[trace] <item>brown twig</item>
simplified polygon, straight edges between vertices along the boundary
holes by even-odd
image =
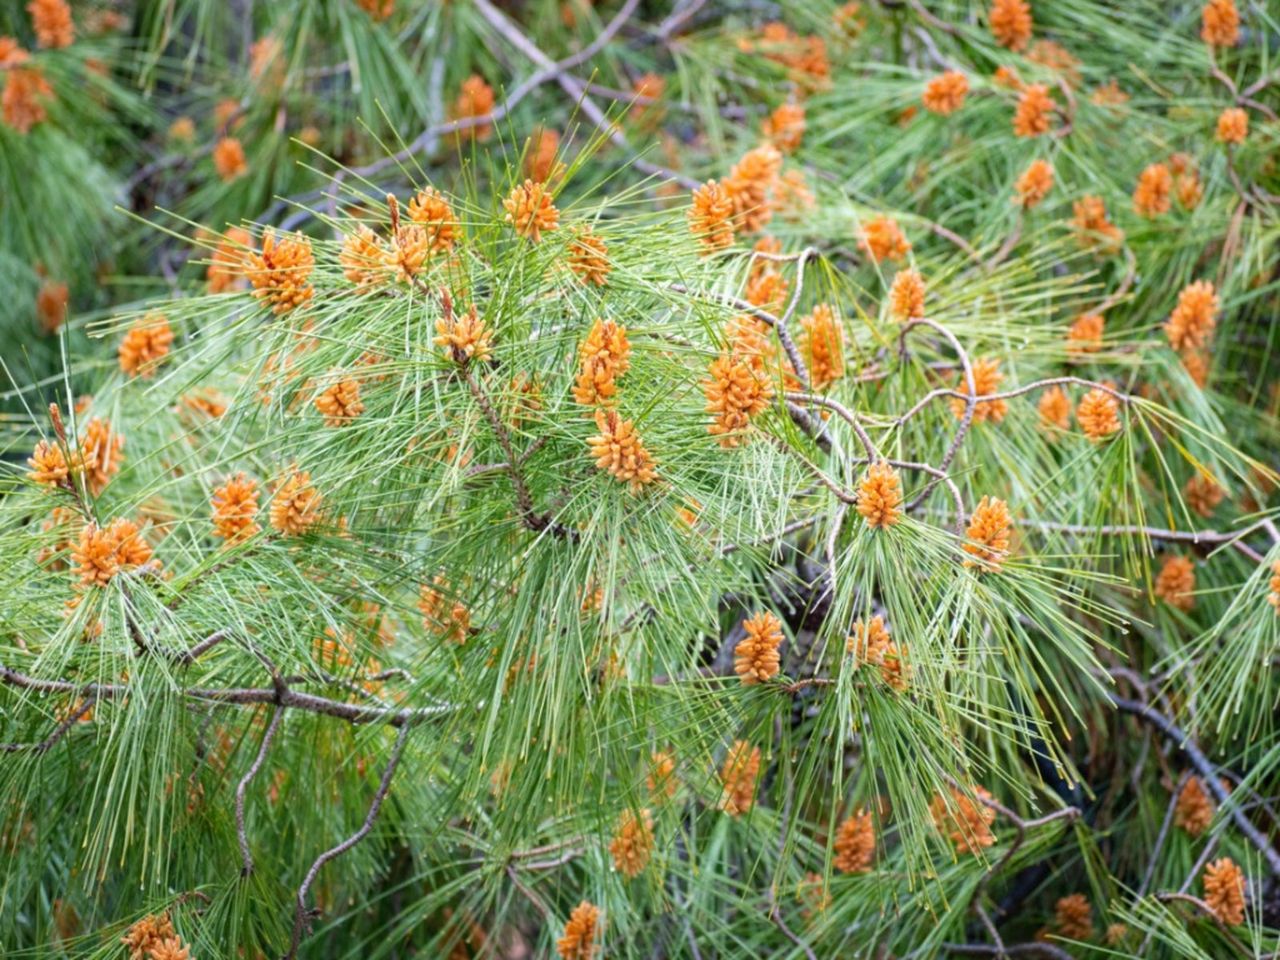
[[[258,752],[253,763],[237,785],[235,797],[235,815],[237,827],[237,835],[242,857],[242,877],[248,877],[253,871],[253,858],[249,847],[245,822],[245,798],[247,789],[262,767],[271,745],[285,714],[285,710],[277,705],[273,713],[272,718],[265,732]]]
[[[1199,773],[1203,786],[1211,792],[1220,807],[1230,807],[1230,817],[1240,831],[1261,853],[1273,875],[1280,878],[1280,855],[1269,841],[1238,807],[1229,804],[1229,796],[1220,782],[1216,768],[1191,737],[1171,719],[1147,704],[1108,693],[1108,699],[1117,709],[1140,719],[1153,727],[1186,756]]]
[[[1036,529],[1078,536],[1096,535],[1101,536],[1139,536],[1158,541],[1188,543],[1199,545],[1227,545],[1236,549],[1255,562],[1262,563],[1263,557],[1242,541],[1243,537],[1262,527],[1265,521],[1260,521],[1239,531],[1225,532],[1213,530],[1191,531],[1180,531],[1137,525],[1088,526],[1042,521],[1024,521],[1022,525]]]
[[[953,333],[940,323],[926,318],[917,318],[904,325],[898,337],[899,353],[905,353],[906,336],[914,329],[921,326],[929,327],[945,338],[961,363],[967,394],[957,394],[966,404],[955,434],[938,468],[945,474],[964,440],[971,425],[978,401],[976,386],[972,365],[967,352]],[[906,510],[915,509],[924,501],[936,484],[936,480],[930,483],[907,505]],[[895,426],[901,426],[912,414],[916,408],[903,415],[895,422]]]
[[[550,909],[540,897],[531,890],[520,878],[514,867],[509,864],[506,869],[506,873],[516,888],[539,912],[547,923],[553,922],[554,917]]]
[[[28,744],[18,743],[0,743],[0,753],[32,752],[37,753],[42,753],[46,752],[58,743],[75,724],[92,709],[96,701],[96,697],[89,695],[42,741]]]
[[[715,294],[694,291],[683,284],[671,284],[666,287],[670,292],[696,297],[704,297],[712,302],[719,303],[747,313],[763,321],[774,329],[799,379],[807,389],[809,385],[809,373],[796,344],[785,324],[780,318],[743,299],[729,295]]]
[[[241,688],[186,688],[178,691],[183,697],[199,702],[236,706],[254,706],[262,704],[277,704],[281,707],[329,716],[355,724],[384,724],[396,727],[410,727],[425,720],[452,712],[456,709],[452,704],[445,703],[429,707],[415,708],[378,707],[359,704],[350,704],[289,689]],[[0,664],[0,681],[18,688],[41,692],[83,693],[101,700],[115,699],[128,695],[131,688],[129,684],[80,684],[65,680],[44,680],[31,677]]]
[[[854,413],[832,398],[805,393],[788,391],[784,394],[785,399],[801,403],[811,404],[824,407],[831,410],[847,422],[854,431],[862,445],[869,459],[874,461],[879,459],[878,451],[864,428]]]
[[[520,102],[536,89],[587,61],[607,45],[630,17],[640,0],[628,0],[593,41],[577,53],[554,63],[548,63],[513,88],[503,101],[485,115],[462,117],[427,127],[407,145],[396,153],[362,166],[344,169],[338,173],[330,187],[286,199],[283,203],[303,207],[298,213],[282,222],[281,229],[290,229],[312,214],[304,206],[321,199],[328,193],[332,197],[348,177],[366,180],[393,166],[397,166],[424,150],[440,138],[484,125],[490,125],[508,116]],[[278,202],[269,208],[262,219],[269,220],[282,208]]]
[[[318,911],[307,908],[307,895],[321,868],[327,863],[349,851],[368,835],[391,786],[391,781],[404,749],[408,734],[409,726],[402,726],[399,731],[389,759],[384,771],[378,788],[363,822],[356,832],[335,846],[321,853],[312,864],[297,892],[294,923],[289,951],[284,955],[284,960],[294,960],[305,928],[309,927],[309,921],[318,915]]]
[[[558,67],[520,28],[487,0],[473,0],[476,10],[499,34],[543,71],[551,73],[551,77],[569,96],[575,99],[579,108],[605,137],[632,157],[632,166],[644,173],[677,182],[686,189],[696,189],[700,183],[687,176],[648,161],[637,155],[620,130],[589,97],[583,82]]]
[[[1247,949],[1245,945],[1238,940],[1229,928],[1212,908],[1202,899],[1186,893],[1178,892],[1176,893],[1157,893],[1154,898],[1160,903],[1185,902],[1194,906],[1208,918],[1212,920],[1229,943],[1243,956],[1247,958],[1252,958],[1258,956],[1251,950]]]
[[[539,513],[534,507],[532,496],[526,484],[521,466],[525,458],[516,454],[509,432],[476,379],[467,365],[461,365],[461,372],[473,397],[485,416],[507,458],[507,473],[515,489],[517,509],[523,523],[529,530],[536,532],[547,531],[558,537],[576,540],[577,532],[554,520],[550,513]]]
[[[1116,290],[1110,294],[1095,308],[1095,312],[1102,314],[1122,301],[1131,287],[1136,277],[1136,258],[1131,248],[1126,244],[1123,249],[1127,265],[1126,272]]]
[[[1135,895],[1135,900],[1140,900],[1146,893],[1153,878],[1156,866],[1170,830],[1176,811],[1182,788],[1190,777],[1190,772],[1184,772],[1174,787],[1171,797],[1154,845],[1148,859],[1148,865],[1140,885]]]

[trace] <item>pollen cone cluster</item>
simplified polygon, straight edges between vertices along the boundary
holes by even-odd
[[[893,641],[881,615],[876,615],[868,623],[858,619],[853,625],[854,633],[847,639],[846,650],[854,657],[855,665],[870,664],[878,667],[883,681],[893,689],[899,692],[905,691],[908,685],[909,669],[906,660],[906,649]]]
[[[100,494],[114,475],[119,472],[124,459],[122,454],[125,438],[113,430],[109,420],[94,417],[85,426],[81,435],[76,468],[84,471],[85,481],[90,493],[96,496]]]
[[[315,406],[324,418],[325,425],[329,427],[342,427],[350,424],[366,409],[360,397],[359,383],[355,378],[337,371],[329,371],[334,381],[315,398]]]
[[[479,75],[473,73],[463,82],[450,110],[451,120],[475,120],[487,117],[492,113],[495,103],[495,95],[492,87]],[[481,122],[470,125],[459,131],[459,137],[472,138],[480,141],[487,140],[492,130],[492,123]]]
[[[989,12],[988,21],[992,34],[1000,45],[1016,52],[1025,48],[1032,34],[1033,22],[1030,9],[1025,0],[993,0]]]
[[[269,512],[271,526],[279,533],[289,536],[299,536],[313,528],[321,519],[320,508],[323,495],[312,485],[310,471],[294,471],[276,487]]]
[[[1222,111],[1217,120],[1216,127],[1216,139],[1220,142],[1228,144],[1239,144],[1244,142],[1248,134],[1248,115],[1243,108],[1233,107]]]
[[[715,180],[709,180],[693,192],[691,205],[686,215],[691,232],[702,244],[705,254],[731,246],[734,240],[733,218],[734,206],[733,201],[726,188]]]
[[[607,403],[614,398],[617,388],[617,378],[626,373],[630,364],[630,346],[626,334],[626,328],[611,319],[598,318],[579,347],[579,373],[572,393],[576,402],[585,405],[597,405]]]
[[[966,566],[977,567],[979,571],[999,572],[1009,553],[1012,525],[1012,520],[1006,501],[984,495],[973,512],[966,534],[967,541],[963,546],[964,551],[970,554],[974,559],[965,561]]]
[[[554,203],[547,185],[527,178],[523,184],[517,185],[503,203],[506,213],[506,222],[511,224],[518,235],[535,243],[539,243],[544,233],[553,231],[558,227],[560,214]]]
[[[1072,409],[1070,399],[1061,386],[1054,385],[1048,388],[1043,392],[1038,403],[1038,410],[1042,424],[1051,434],[1055,431],[1065,431],[1069,428]]]
[[[21,135],[27,135],[33,127],[48,119],[46,104],[54,95],[53,89],[45,79],[43,72],[37,67],[12,67],[8,69],[0,102],[4,123]]]
[[[614,410],[596,409],[595,420],[599,433],[587,441],[597,467],[608,472],[622,482],[627,483],[632,493],[639,493],[644,487],[657,479],[656,464],[641,440],[632,421],[621,419]]]
[[[248,231],[239,227],[231,227],[219,239],[206,270],[207,289],[210,294],[223,293],[246,285],[248,281],[245,273],[246,259],[253,239]]]
[[[859,484],[857,495],[857,510],[864,518],[868,526],[874,529],[888,528],[900,521],[902,497],[901,480],[897,470],[882,460],[868,467]]]
[[[493,332],[481,317],[473,303],[465,313],[457,313],[449,309],[436,320],[435,327],[437,335],[434,341],[454,362],[464,366],[472,362],[488,362],[492,356]]]
[[[1171,206],[1171,195],[1173,187],[1173,178],[1168,166],[1163,163],[1156,163],[1148,166],[1141,172],[1133,197],[1133,204],[1135,212],[1144,217],[1151,218],[1167,213]]]
[[[248,172],[248,166],[243,145],[237,137],[224,137],[216,143],[212,153],[212,160],[219,178],[225,182],[229,182],[234,180]]]
[[[261,252],[248,252],[246,274],[254,288],[255,296],[269,303],[276,314],[287,313],[308,302],[315,293],[308,280],[314,268],[314,259],[310,240],[301,234],[278,241],[272,231],[268,230],[263,235]]]
[[[443,575],[437,575],[430,584],[422,584],[418,606],[423,618],[423,625],[429,631],[453,643],[462,644],[469,638],[471,627],[471,614],[469,608],[459,600],[448,598],[449,586]]]
[[[780,621],[772,612],[764,611],[743,621],[742,625],[747,635],[735,646],[734,669],[744,684],[755,684],[767,681],[777,675],[780,669],[780,647],[784,639]]]
[[[1202,280],[1189,284],[1179,294],[1176,306],[1164,326],[1164,331],[1171,346],[1180,351],[1204,347],[1212,336],[1216,325],[1219,302],[1214,286],[1211,282]]]
[[[843,873],[870,873],[875,856],[876,840],[874,821],[871,813],[859,810],[843,821],[838,829],[834,845],[835,856],[833,863],[836,869]]]
[[[360,288],[371,288],[389,279],[386,267],[387,252],[378,236],[366,224],[359,224],[355,230],[345,236],[339,258],[346,279]]]
[[[56,443],[48,440],[39,440],[28,462],[30,469],[27,475],[28,479],[37,484],[52,487],[65,483],[69,477],[69,467],[62,448]]]
[[[1114,396],[1103,390],[1095,388],[1086,393],[1077,406],[1076,419],[1085,435],[1091,440],[1100,441],[1120,431],[1122,426],[1118,414],[1118,403]]]
[[[951,114],[962,107],[969,90],[968,80],[964,74],[958,71],[948,71],[933,78],[926,84],[921,100],[928,111],[944,116]]]
[[[707,432],[719,437],[721,446],[730,448],[745,444],[749,438],[747,431],[751,419],[766,410],[773,395],[773,384],[768,375],[753,362],[753,357],[730,349],[712,361],[708,376],[702,383],[707,412],[714,415]]]
[[[999,368],[999,359],[983,358],[972,362],[971,366],[974,388],[973,396],[980,397],[997,393],[1004,377]],[[1007,401],[1000,399],[995,400],[979,400],[974,406],[972,420],[975,424],[988,421],[1000,424],[1007,412]],[[953,397],[950,402],[953,413],[958,420],[964,416],[967,406],[966,401],[960,398]],[[962,370],[957,391],[969,395],[967,378]]]
[[[590,229],[586,228],[579,232],[569,245],[568,258],[568,266],[584,285],[605,286],[609,275],[613,268],[608,256],[608,247],[605,241]]]
[[[654,842],[652,814],[646,809],[641,809],[638,814],[630,810],[623,811],[614,835],[609,847],[615,868],[627,878],[633,878],[645,869],[651,856]]]
[[[1245,877],[1240,868],[1229,857],[1222,857],[1206,866],[1203,877],[1204,893],[1204,900],[1220,920],[1228,926],[1235,926],[1243,923],[1245,918]]]
[[[1033,138],[1049,133],[1052,129],[1052,120],[1055,104],[1048,92],[1048,88],[1042,84],[1029,84],[1023,88],[1015,110],[1013,127],[1016,137]]]
[[[800,341],[809,365],[810,378],[813,389],[820,392],[825,390],[838,380],[844,377],[846,372],[844,356],[845,334],[844,326],[833,307],[827,304],[818,304],[811,313],[800,319],[801,330]]]
[[[925,282],[921,274],[916,269],[907,269],[898,272],[894,278],[890,292],[890,312],[894,319],[903,322],[924,317],[926,288]]]
[[[1051,190],[1054,180],[1054,167],[1044,159],[1037,159],[1031,163],[1015,182],[1016,202],[1025,209],[1030,209],[1040,204]]]
[[[1212,477],[1197,473],[1187,481],[1183,489],[1183,495],[1188,507],[1196,513],[1205,518],[1211,517],[1226,495],[1225,489]]]
[[[68,47],[74,42],[75,30],[70,7],[66,0],[30,0],[26,6],[39,47],[47,49],[56,49]]]
[[[930,813],[936,828],[953,843],[957,852],[978,854],[984,848],[992,846],[996,839],[991,829],[995,816],[995,810],[981,802],[980,798],[991,799],[991,794],[981,787],[973,787],[973,797],[952,788],[949,798],[941,794],[936,795],[930,803]]]
[[[1099,196],[1087,195],[1074,203],[1072,225],[1081,246],[1087,249],[1110,250],[1119,246],[1124,236],[1123,232],[1109,220],[1104,201]]]
[[[150,952],[162,943],[176,939],[177,935],[167,912],[157,915],[148,915],[131,925],[121,939],[121,944],[127,949],[130,960],[150,960]]]
[[[721,779],[723,788],[719,804],[721,810],[734,818],[750,811],[755,801],[756,782],[760,771],[761,757],[760,749],[743,740],[737,740],[731,747],[722,766]]]
[[[798,149],[805,130],[805,111],[802,105],[789,103],[780,105],[767,117],[762,125],[762,134],[782,153],[791,153]]]
[[[1086,313],[1078,316],[1069,328],[1067,334],[1067,343],[1068,351],[1073,354],[1095,352],[1101,348],[1105,326],[1105,319],[1102,315],[1094,313]]]
[[[1165,560],[1155,580],[1154,589],[1156,596],[1172,607],[1185,611],[1191,610],[1195,603],[1194,591],[1196,582],[1194,564],[1189,558],[1179,555],[1170,555]]]
[[[82,587],[104,587],[119,573],[137,568],[152,560],[152,549],[142,536],[136,523],[125,518],[116,518],[105,529],[92,522],[86,523],[81,530],[79,539],[72,551],[72,561],[78,571]]]
[[[121,369],[126,375],[148,377],[153,375],[157,366],[169,352],[174,336],[173,332],[166,318],[159,314],[149,314],[134,323],[125,334],[119,346],[118,357]]]
[[[429,186],[417,193],[405,206],[409,220],[424,231],[429,248],[432,254],[451,251],[462,234],[462,228],[451,206],[442,193]]]
[[[1091,906],[1086,896],[1080,893],[1074,893],[1058,899],[1055,906],[1055,926],[1059,935],[1067,939],[1083,941],[1091,939],[1094,933]]]
[[[1193,837],[1199,837],[1208,829],[1215,814],[1215,806],[1207,791],[1201,778],[1195,775],[1188,777],[1179,793],[1175,803],[1174,824]]]
[[[261,528],[256,519],[259,508],[259,495],[256,481],[242,472],[230,478],[213,491],[211,498],[213,534],[231,545],[245,541],[260,532]]]
[[[860,246],[875,262],[887,260],[902,260],[911,251],[911,245],[895,219],[887,217],[876,217],[863,224]]]
[[[1207,44],[1213,47],[1232,47],[1238,44],[1240,31],[1240,19],[1235,0],[1208,0],[1202,10],[1202,19],[1201,38]]]
[[[771,144],[764,144],[746,153],[731,169],[723,184],[733,203],[736,228],[748,233],[753,233],[762,229],[771,221],[774,211],[771,193],[777,180],[782,162],[782,156],[778,149]]]
[[[599,908],[584,900],[571,912],[570,917],[565,926],[563,934],[557,942],[557,952],[563,960],[592,960],[597,955],[598,939],[600,933],[601,921]]]

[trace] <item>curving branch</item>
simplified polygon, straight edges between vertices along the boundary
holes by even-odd
[[[1270,841],[1238,806],[1229,804],[1229,795],[1219,780],[1219,772],[1193,739],[1171,719],[1146,703],[1121,697],[1113,693],[1107,693],[1111,704],[1119,710],[1140,719],[1162,734],[1171,744],[1183,753],[1199,773],[1202,784],[1213,796],[1219,807],[1229,807],[1231,819],[1237,828],[1260,852],[1273,876],[1280,877],[1280,855]]]
[[[1254,562],[1261,563],[1265,559],[1241,539],[1259,529],[1264,529],[1269,521],[1262,520],[1238,531],[1226,532],[1213,530],[1181,531],[1137,525],[1090,526],[1042,521],[1022,521],[1020,525],[1040,530],[1078,536],[1139,536],[1158,541],[1186,543],[1208,546],[1231,546]]]
[[[248,877],[253,872],[253,858],[249,847],[245,823],[245,798],[247,789],[262,767],[273,740],[284,717],[285,710],[277,706],[267,728],[255,759],[249,769],[238,783],[235,796],[235,815],[237,827],[237,834],[243,862],[242,877]]]
[[[790,332],[782,319],[741,298],[724,294],[712,294],[696,291],[682,284],[670,284],[665,288],[671,292],[694,297],[701,297],[710,302],[722,304],[747,313],[764,322],[774,329],[799,379],[807,389],[810,383],[808,369]]]
[[[568,73],[554,62],[513,22],[487,0],[473,0],[476,10],[503,38],[543,71],[549,73],[566,94],[574,99],[581,110],[607,139],[632,156],[632,165],[643,173],[676,182],[686,189],[696,189],[700,183],[687,176],[648,161],[637,155],[621,131],[590,98],[583,82]],[[634,8],[635,4],[630,2],[628,6]]]
[[[0,743],[0,753],[32,752],[37,753],[43,753],[48,751],[60,741],[81,718],[85,716],[93,707],[96,701],[96,696],[90,694],[42,741],[27,744],[21,743]]]
[[[254,706],[262,704],[275,704],[283,708],[329,716],[354,724],[384,724],[396,727],[410,727],[422,721],[454,712],[458,707],[448,703],[418,708],[396,708],[346,703],[290,689],[242,688],[212,688],[192,687],[180,689],[180,695],[197,702],[236,706]],[[80,693],[101,700],[115,699],[128,696],[132,685],[126,684],[75,683],[67,680],[45,680],[32,677],[0,664],[0,682],[22,689],[48,693]]]
[[[960,394],[956,391],[951,392],[964,401],[965,406],[960,423],[938,468],[945,473],[959,450],[970,428],[978,401],[976,385],[971,362],[967,352],[953,333],[940,323],[927,318],[917,318],[904,325],[898,337],[899,353],[904,355],[907,335],[914,329],[923,325],[933,330],[945,338],[960,362],[968,394]],[[937,483],[931,481],[907,506],[908,511],[918,507],[926,498]],[[896,420],[894,426],[900,426],[923,405],[923,401]]]
[[[379,785],[362,825],[352,835],[333,847],[320,854],[312,864],[297,892],[294,925],[289,949],[283,960],[294,960],[305,928],[309,928],[309,922],[320,914],[317,909],[307,907],[307,895],[319,872],[325,864],[349,851],[368,835],[391,786],[392,778],[402,755],[408,736],[408,726],[401,726]]]

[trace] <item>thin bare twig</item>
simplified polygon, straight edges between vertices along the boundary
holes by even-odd
[[[976,383],[971,362],[967,352],[953,333],[940,323],[927,318],[917,318],[904,325],[898,339],[900,354],[905,350],[906,337],[913,329],[922,326],[932,329],[946,339],[961,363],[967,394],[963,395],[957,394],[966,404],[955,434],[938,467],[944,476],[965,438],[971,425],[978,401]],[[933,480],[907,505],[907,511],[916,508],[925,500],[936,484]],[[911,417],[909,412],[898,418],[895,425],[899,426]]]
[[[588,95],[583,82],[562,70],[513,22],[487,0],[473,0],[476,10],[508,42],[544,71],[552,71],[552,77],[565,92],[576,101],[578,106],[604,136],[617,146],[631,155],[632,166],[644,173],[677,182],[686,189],[696,189],[700,183],[687,176],[648,161],[637,155],[620,130]]]
[[[747,313],[763,321],[774,329],[797,375],[807,389],[809,384],[809,373],[800,352],[785,323],[778,317],[743,299],[729,295],[715,294],[695,291],[682,284],[668,284],[667,289],[675,293],[696,297],[704,297],[711,302],[719,303]]]
[[[283,690],[260,688],[193,688],[180,689],[181,695],[194,701],[235,706],[254,706],[262,704],[277,704],[281,707],[330,716],[354,724],[384,724],[396,727],[410,727],[421,721],[453,712],[456,708],[448,703],[419,708],[397,708],[345,703],[290,689]],[[101,700],[114,699],[127,696],[131,688],[130,684],[84,684],[63,680],[44,680],[31,677],[0,664],[0,681],[19,688],[40,692],[83,693]]]
[[[1192,738],[1171,719],[1146,703],[1108,693],[1109,700],[1118,709],[1142,720],[1156,729],[1174,746],[1186,755],[1199,774],[1203,784],[1212,794],[1220,807],[1229,806],[1229,796],[1220,782],[1217,769]],[[1268,839],[1237,806],[1230,806],[1230,815],[1237,828],[1261,853],[1273,875],[1280,878],[1280,855]]]
[[[253,763],[237,785],[235,797],[235,815],[237,827],[237,835],[242,857],[242,877],[248,877],[253,872],[253,858],[249,847],[245,822],[245,799],[247,789],[262,767],[271,745],[285,714],[285,710],[277,706],[265,732],[259,750]]]
[[[319,872],[325,864],[349,851],[368,835],[391,786],[391,781],[404,749],[408,736],[409,726],[402,726],[399,731],[391,755],[385,768],[378,788],[364,820],[356,832],[335,846],[321,853],[312,864],[297,893],[294,924],[289,949],[283,960],[294,960],[304,932],[309,925],[309,921],[319,914],[317,910],[307,908],[307,895]]]
[[[1188,903],[1194,906],[1208,918],[1212,920],[1229,943],[1244,957],[1251,958],[1257,955],[1241,943],[1214,910],[1202,899],[1190,894],[1178,892],[1179,893],[1157,893],[1154,898],[1161,903],[1182,902]]]
[[[37,753],[47,752],[61,740],[71,728],[92,709],[96,701],[96,696],[89,695],[65,718],[58,725],[43,741],[28,744],[20,743],[0,743],[0,753],[32,752]]]
[[[837,401],[829,397],[797,392],[786,392],[784,396],[787,400],[824,407],[831,410],[847,422],[854,431],[862,445],[869,459],[874,461],[879,459],[878,451],[864,428],[854,413]]]
[[[1188,543],[1207,546],[1216,545],[1227,545],[1236,549],[1255,562],[1261,563],[1264,558],[1253,549],[1243,542],[1242,538],[1263,527],[1266,521],[1260,521],[1238,531],[1228,532],[1212,530],[1190,531],[1180,531],[1137,525],[1115,525],[1095,527],[1046,521],[1023,521],[1021,526],[1078,536],[1139,536],[1158,541]]]
[[[678,31],[705,5],[706,0],[686,0],[682,4],[678,4],[675,10],[660,23],[656,32],[656,39],[660,42],[666,43]]]
[[[1182,789],[1189,778],[1189,772],[1184,772],[1175,786],[1153,848],[1149,858],[1149,862],[1142,881],[1135,895],[1135,899],[1141,899],[1146,893],[1153,878],[1157,863],[1161,854],[1172,824]]]

